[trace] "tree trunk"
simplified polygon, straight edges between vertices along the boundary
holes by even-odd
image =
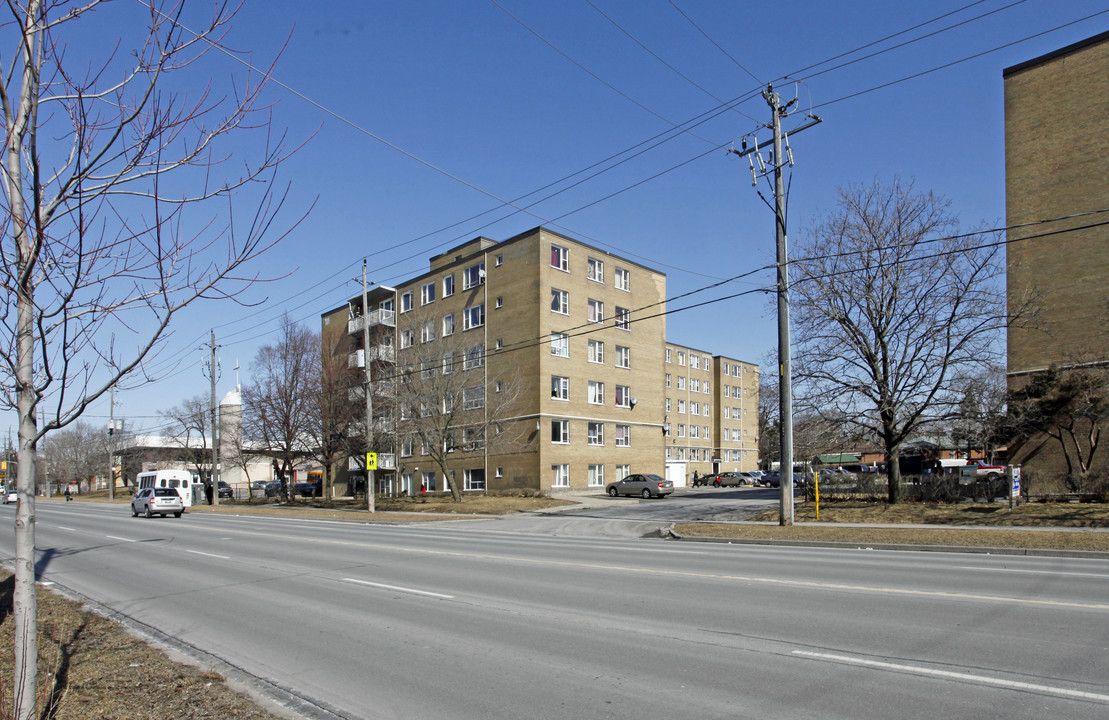
[[[888,503],[892,505],[901,503],[901,477],[899,463],[899,446],[887,448],[887,461],[888,495]]]

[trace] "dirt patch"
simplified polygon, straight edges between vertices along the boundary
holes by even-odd
[[[143,641],[112,621],[84,610],[81,605],[39,587],[38,606],[40,640],[37,717],[55,720],[87,720],[91,718],[126,718],[130,720],[227,720],[278,720],[280,716],[264,711],[255,702],[231,689],[218,674],[171,661],[162,650]],[[0,632],[0,718],[10,718],[12,698],[10,680],[14,674],[14,620],[10,613],[15,578],[0,570],[0,606],[2,613]]]
[[[862,545],[893,544],[1101,551],[1109,551],[1109,532],[1083,529],[1109,528],[1109,504],[1024,504],[1010,512],[1007,504],[968,503],[952,505],[935,505],[908,503],[891,506],[884,503],[836,503],[821,506],[819,524],[813,503],[800,503],[795,506],[795,522],[813,525],[778,526],[747,523],[694,523],[677,525],[674,532],[686,536],[751,539],[845,542]],[[873,528],[864,524],[915,525],[947,525],[943,528]],[[778,522],[778,510],[772,510],[754,517],[751,521]],[[855,525],[821,527],[822,523]],[[1054,530],[1050,528],[1072,528],[1068,530]]]

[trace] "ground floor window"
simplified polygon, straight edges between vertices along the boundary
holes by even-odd
[[[485,473],[484,469],[464,469],[464,491],[484,491],[486,487]]]
[[[436,491],[436,473],[433,471],[429,472],[424,472],[421,481],[423,489],[428,492],[432,492]]]
[[[631,474],[630,465],[626,464],[621,465],[616,465],[616,474],[615,478],[618,480],[623,478]]]
[[[604,486],[604,465],[600,464],[590,464],[588,467],[588,486]]]
[[[569,487],[569,464],[557,464],[552,466],[552,479],[551,483],[552,487]]]

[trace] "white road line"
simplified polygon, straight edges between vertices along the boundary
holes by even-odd
[[[106,535],[107,538],[117,540],[128,542],[136,542],[135,539],[126,538],[114,536]]]
[[[227,560],[232,559],[228,556],[224,556],[199,551],[191,550],[186,550],[186,552],[190,553],[214,558]]]
[[[795,650],[792,654],[815,659],[867,666],[876,668],[944,678],[956,679],[962,682],[978,683],[1014,689],[1038,692],[1109,703],[1109,695],[1088,692],[1022,682],[935,669],[890,663],[846,656]]]
[[[424,596],[446,599],[454,599],[453,595],[442,594],[398,586],[372,582],[350,578],[344,578],[343,581],[374,587],[392,590]]]
[[[965,566],[961,566],[960,569],[978,571],[1005,572],[1015,573],[1042,574],[1065,576],[1105,578],[1109,578],[1109,574],[1103,573],[1090,573],[1062,572],[1046,570],[1035,570],[1015,568],[1000,568]]]
[[[64,526],[56,526],[60,529],[70,531],[77,531],[73,528],[72,528]]]

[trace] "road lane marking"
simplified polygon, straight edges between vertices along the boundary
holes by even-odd
[[[960,681],[984,684],[1007,688],[1045,693],[1087,700],[1109,703],[1109,695],[1088,692],[1056,687],[957,672],[877,661],[862,658],[806,651],[794,650],[791,654],[816,659],[872,667],[880,669],[944,678],[956,679]]]
[[[138,542],[134,539],[126,538],[108,535],[106,535],[107,538],[117,540],[128,542]]]
[[[363,585],[402,592],[443,599],[453,599],[456,596],[437,593],[410,588],[349,578],[343,578],[343,581]]]
[[[72,528],[64,526],[56,526],[60,529],[70,531],[77,531],[73,528]]]
[[[978,571],[1004,572],[1015,573],[1040,574],[1081,577],[1109,578],[1109,574],[1103,573],[1088,573],[1068,572],[1037,570],[1014,568],[995,568],[987,567],[963,566],[959,569]]]
[[[199,551],[191,550],[186,550],[186,552],[190,553],[214,558],[227,560],[232,559],[228,556],[224,556]]]

